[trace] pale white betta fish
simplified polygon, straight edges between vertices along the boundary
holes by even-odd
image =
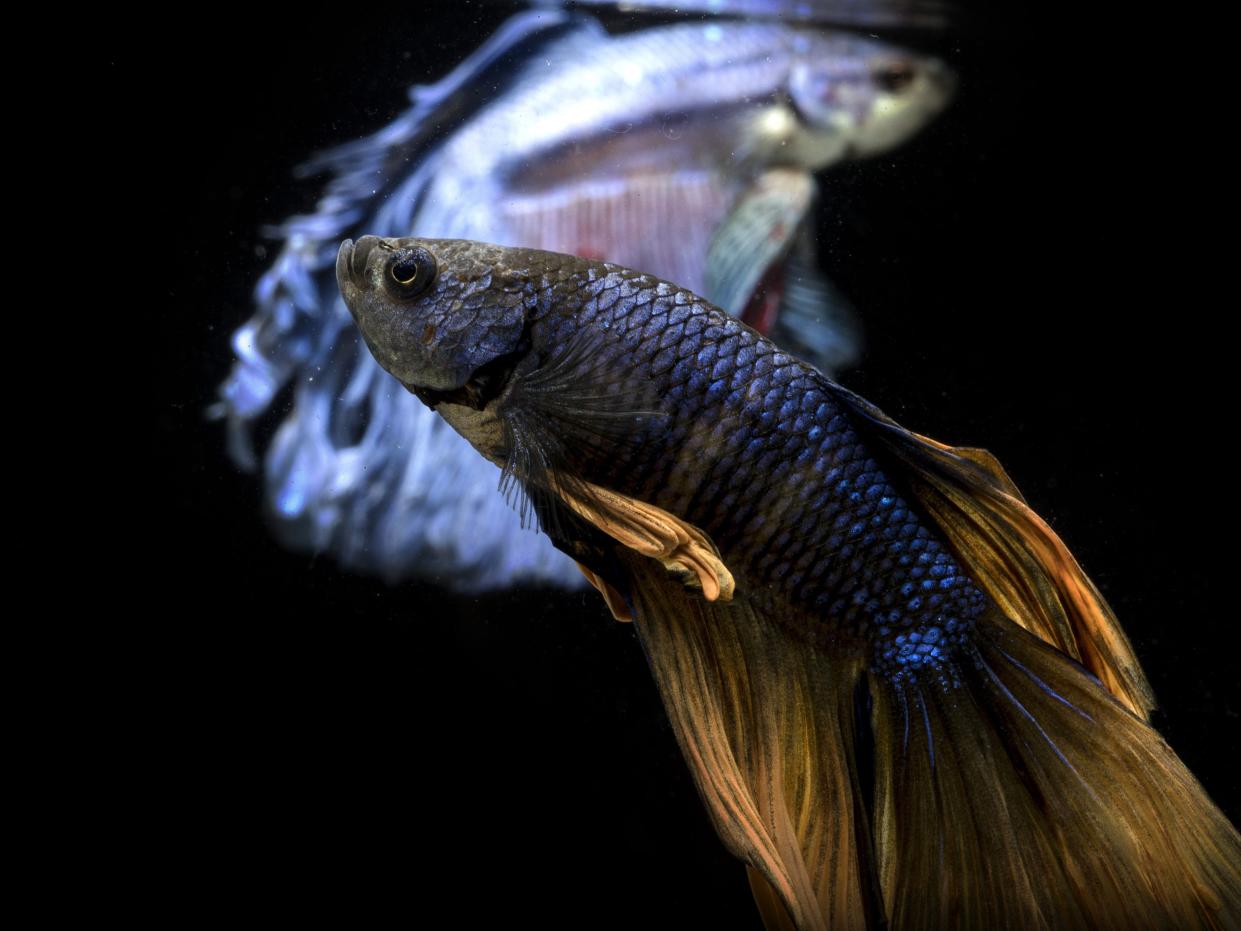
[[[947,104],[953,81],[942,63],[875,39],[798,24],[727,21],[660,26],[612,36],[590,17],[544,10],[515,16],[443,82],[413,89],[411,109],[376,134],[321,156],[307,170],[334,172],[315,214],[292,219],[281,228],[285,246],[257,288],[257,312],[233,337],[237,360],[216,410],[229,418],[232,455],[245,465],[256,463],[251,428],[285,386],[292,386],[292,404],[264,455],[266,498],[279,535],[295,548],[329,553],[346,566],[396,579],[417,577],[472,592],[522,582],[578,585],[577,569],[541,537],[520,533],[520,520],[496,492],[498,473],[381,370],[358,341],[333,279],[336,244],[352,235],[455,237],[571,253],[625,264],[694,289],[826,371],[845,366],[857,348],[847,304],[819,274],[808,224],[817,193],[813,175],[843,160],[889,150],[914,134]]]

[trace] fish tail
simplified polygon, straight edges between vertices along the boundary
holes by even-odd
[[[1241,843],[1235,830],[1160,736],[1084,668],[998,613],[980,623],[972,643],[927,681],[891,681],[832,646],[808,642],[794,627],[743,603],[712,604],[640,574],[658,572],[634,564],[633,617],[671,721],[717,831],[733,853],[746,862],[756,901],[768,929],[1241,928]]]
[[[1114,698],[1094,675],[997,612],[980,623],[972,643],[929,681],[896,683],[870,677],[874,756],[874,838],[879,883],[892,928],[1241,928],[1241,839],[1158,732]]]

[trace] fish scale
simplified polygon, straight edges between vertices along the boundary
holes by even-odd
[[[967,642],[969,629],[989,602],[870,455],[849,420],[823,389],[824,376],[693,294],[643,274],[605,264],[606,274],[584,270],[580,260],[551,258],[531,269],[540,310],[532,315],[531,336],[535,345],[563,346],[596,328],[614,333],[625,354],[611,390],[623,389],[631,371],[646,372],[671,415],[641,434],[641,451],[608,448],[574,463],[584,478],[655,504],[707,530],[731,568],[757,593],[767,592],[798,607],[810,617],[806,632],[811,638],[853,636],[870,645],[872,669],[896,681],[943,672],[947,655]]]

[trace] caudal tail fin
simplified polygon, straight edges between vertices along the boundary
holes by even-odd
[[[1028,632],[997,616],[979,626],[974,647],[956,662],[955,685],[895,686],[872,681],[876,785],[874,829],[880,884],[893,928],[1241,928],[1241,838],[1166,743],[1080,666]]]
[[[634,588],[634,617],[679,741],[722,839],[749,867],[759,909],[770,929],[1181,929],[1241,927],[1241,838],[1165,742],[1080,665],[998,614],[980,624],[974,646],[943,670],[942,681],[895,684],[812,644],[747,604],[711,605],[652,576]]]

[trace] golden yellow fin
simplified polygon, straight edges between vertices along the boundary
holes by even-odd
[[[603,598],[607,607],[617,621],[626,622],[632,622],[632,615],[624,598],[615,588],[598,574],[578,561],[576,565],[591,585],[599,591]]]
[[[555,491],[572,511],[629,549],[660,562],[666,570],[679,578],[686,587],[699,591],[707,601],[730,601],[734,592],[734,580],[708,536],[696,527],[655,506],[590,483],[583,482],[572,485],[558,485]],[[587,578],[609,598],[591,573],[587,572]]]
[[[772,931],[879,928],[881,910],[870,857],[869,824],[856,768],[854,690],[861,672],[860,659],[830,659],[740,598],[728,605],[710,603],[668,580],[654,563],[629,552],[619,554],[632,585],[635,624],[678,740],[715,827],[727,847],[760,875],[751,878],[761,913]]]
[[[1241,838],[1157,732],[1113,698],[1076,663],[998,614],[979,624],[968,656],[963,656],[950,688],[934,682],[890,684],[872,680],[876,787],[875,838],[883,896],[891,928],[1032,929],[1208,929],[1241,927]]]
[[[908,487],[945,534],[959,559],[1008,617],[1069,656],[1079,661],[1133,712],[1146,719],[1156,702],[1130,643],[1106,601],[1053,530],[1029,507],[996,459],[985,450],[950,447],[902,428],[870,403],[838,386],[827,382],[834,395],[848,407],[857,428],[880,445],[903,470],[891,476]]]
[[[797,931],[792,919],[780,898],[761,872],[747,864],[746,870],[754,900],[767,931]]]
[[[656,564],[628,550],[618,554],[631,585],[634,621],[677,738],[717,831],[730,850],[747,863],[758,907],[770,931],[841,929],[1085,930],[1241,928],[1241,839],[1158,734],[1073,661],[998,613],[981,619],[971,641],[939,676],[895,682],[864,671],[863,660],[838,652],[839,642],[814,646],[796,631],[807,619],[769,617],[743,597],[728,605],[711,604],[667,579]]]

